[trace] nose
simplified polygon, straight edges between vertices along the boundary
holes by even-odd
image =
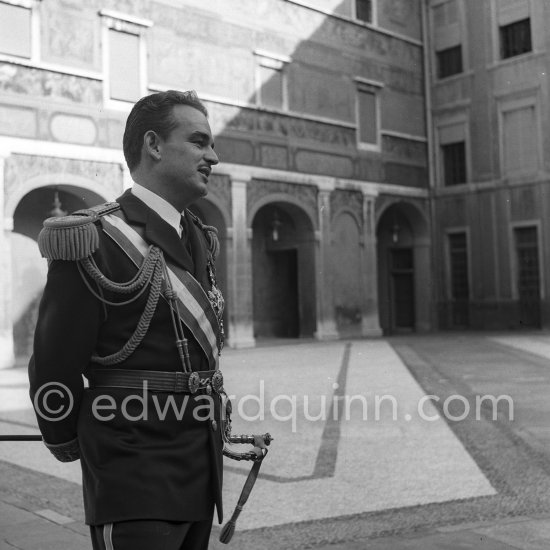
[[[216,152],[215,151],[212,147],[209,147],[205,158],[210,165],[215,165],[219,163],[219,159]]]

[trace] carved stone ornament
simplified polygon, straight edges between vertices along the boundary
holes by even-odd
[[[299,184],[253,179],[248,186],[247,197],[247,216],[250,220],[250,215],[256,204],[264,198],[270,195],[287,195],[295,199],[307,213],[315,229],[317,229],[318,224],[317,207],[317,188],[311,185]]]
[[[78,76],[62,74],[40,69],[5,63],[0,63],[0,91],[38,98],[42,97],[55,101],[101,106],[103,99],[102,82]]]
[[[331,218],[334,219],[340,211],[344,209],[352,211],[355,216],[357,221],[364,225],[363,212],[363,196],[360,191],[337,189],[331,193],[331,208],[330,206]]]
[[[122,173],[119,164],[111,163],[52,157],[47,157],[19,154],[13,154],[6,161],[5,184],[5,191],[6,197],[10,196],[18,186],[35,177],[51,174],[73,175],[97,182],[97,192],[101,195],[117,195],[121,193],[123,188]]]

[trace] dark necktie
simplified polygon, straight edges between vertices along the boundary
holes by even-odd
[[[185,216],[181,216],[180,218],[181,234],[180,238],[187,246],[188,240],[188,230],[187,221]]]
[[[181,216],[180,223],[182,230],[180,239],[192,263],[194,264],[192,250],[189,233],[189,228],[188,221],[186,216]]]

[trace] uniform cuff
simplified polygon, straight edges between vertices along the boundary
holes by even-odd
[[[80,450],[78,441],[78,437],[70,441],[58,444],[49,444],[45,442],[46,446],[56,459],[62,462],[71,462],[80,459]]]

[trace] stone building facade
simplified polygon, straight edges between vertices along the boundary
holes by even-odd
[[[550,263],[550,229],[549,218],[550,198],[549,53],[550,3],[535,0],[429,0],[427,14],[428,29],[426,49],[429,62],[430,85],[429,90],[433,201],[434,273],[439,328],[466,327],[492,329],[539,328],[550,324],[550,280],[543,269]]]
[[[431,286],[431,239],[423,35],[423,11],[420,0],[135,0],[0,0],[0,365],[29,355],[38,299],[45,280],[46,264],[37,251],[36,238],[43,220],[55,210],[70,211],[115,198],[132,184],[120,149],[124,122],[133,102],[144,94],[167,89],[196,89],[206,103],[221,163],[215,168],[208,197],[194,208],[206,221],[219,227],[222,249],[218,271],[228,303],[227,326],[229,346],[253,346],[258,339],[273,337],[314,337],[320,339],[369,336],[397,330],[429,330],[433,325]]]

